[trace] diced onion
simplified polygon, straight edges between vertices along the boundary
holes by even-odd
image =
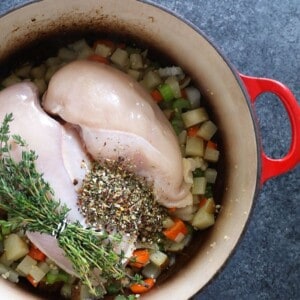
[[[200,107],[201,101],[201,96],[200,92],[197,88],[193,87],[186,87],[185,90],[186,96],[187,98],[190,102],[193,109]]]
[[[163,77],[176,76],[184,74],[183,73],[183,71],[180,67],[174,66],[170,67],[160,68],[158,70],[160,76]]]

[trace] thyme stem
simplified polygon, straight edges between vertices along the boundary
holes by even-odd
[[[8,215],[8,222],[25,231],[39,232],[51,235],[57,230],[57,226],[65,221],[68,215],[69,209],[54,198],[54,192],[48,183],[44,180],[42,175],[36,170],[35,163],[37,156],[33,150],[26,150],[26,142],[19,136],[10,136],[9,123],[13,121],[13,114],[7,114],[0,128],[0,208],[6,211]],[[103,294],[103,278],[107,280],[114,279],[119,279],[126,276],[124,267],[122,264],[122,255],[116,253],[113,249],[113,243],[114,237],[108,238],[108,235],[84,228],[78,223],[68,223],[62,232],[58,232],[57,237],[58,243],[72,263],[75,270],[84,284],[86,284],[94,295],[99,296]],[[18,163],[11,157],[11,141],[21,147],[22,151],[22,158]],[[100,275],[94,276],[100,272]]]

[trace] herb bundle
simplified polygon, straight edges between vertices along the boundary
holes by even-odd
[[[98,296],[102,296],[105,292],[103,282],[116,279],[120,279],[126,276],[125,270],[122,264],[123,255],[115,252],[113,248],[115,242],[120,242],[120,236],[108,236],[108,234],[84,228],[78,222],[74,223],[69,223],[66,221],[69,210],[66,206],[61,204],[55,197],[54,192],[48,183],[44,180],[42,175],[36,170],[35,163],[37,156],[34,151],[26,149],[26,143],[19,135],[10,135],[10,130],[9,123],[13,121],[13,114],[7,114],[0,128],[0,208],[6,211],[8,216],[7,224],[17,229],[48,234],[56,237],[59,245],[63,250],[72,263],[74,268],[82,282],[88,286],[92,294]],[[11,153],[12,149],[11,146],[13,142],[22,148],[22,155],[20,161],[15,161],[12,157]]]

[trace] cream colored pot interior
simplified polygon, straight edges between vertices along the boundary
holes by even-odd
[[[12,50],[41,36],[50,31],[58,29],[65,33],[70,28],[94,28],[107,31],[111,30],[126,33],[149,44],[156,45],[174,61],[188,72],[198,84],[203,94],[209,103],[214,119],[220,128],[219,132],[222,138],[222,154],[224,163],[219,173],[222,179],[224,189],[220,192],[221,196],[222,209],[215,225],[204,240],[196,254],[191,259],[181,270],[147,295],[142,299],[187,299],[203,287],[219,270],[235,247],[247,221],[256,192],[259,168],[257,145],[254,126],[247,102],[239,84],[231,69],[210,43],[195,30],[175,17],[153,6],[132,0],[123,1],[111,0],[67,0],[61,1],[45,0],[24,7],[6,15],[0,19],[0,61],[8,56]],[[1,279],[0,286],[0,294],[2,299],[36,299],[31,295],[27,294]]]

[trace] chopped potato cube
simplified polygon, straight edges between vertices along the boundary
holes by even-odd
[[[202,157],[204,154],[204,144],[203,140],[199,137],[190,137],[188,136],[186,141],[186,145],[185,152],[186,156],[197,156]]]
[[[150,261],[155,265],[162,269],[167,266],[168,262],[168,256],[164,253],[160,251],[156,251],[150,254]]]
[[[42,269],[35,265],[33,265],[30,270],[29,273],[30,277],[31,275],[32,277],[35,281],[36,282],[40,282],[46,274]]]
[[[203,123],[197,133],[200,136],[207,141],[211,139],[216,132],[217,131],[217,127],[212,121],[208,120]]]
[[[26,255],[29,251],[28,245],[27,245],[25,241],[16,234],[10,234],[4,241],[4,248],[6,255],[7,260],[10,260],[15,261],[21,258]]]
[[[203,207],[201,207],[197,212],[194,217],[192,221],[192,226],[198,229],[205,229],[215,224],[215,219],[214,214],[207,212],[205,208]]]
[[[37,265],[37,261],[30,257],[31,256],[26,255],[22,261],[19,264],[16,269],[16,271],[20,273],[25,276],[27,276],[31,270],[32,266],[33,266]]]
[[[119,67],[123,69],[127,67],[129,64],[129,59],[127,51],[120,48],[117,48],[114,53],[113,53],[111,57],[111,61]]]
[[[186,128],[196,125],[208,120],[209,118],[209,117],[206,111],[203,107],[202,107],[195,109],[185,112],[182,114],[182,118]]]
[[[204,159],[210,162],[217,162],[219,158],[219,151],[215,149],[210,147],[206,147],[204,155]]]

